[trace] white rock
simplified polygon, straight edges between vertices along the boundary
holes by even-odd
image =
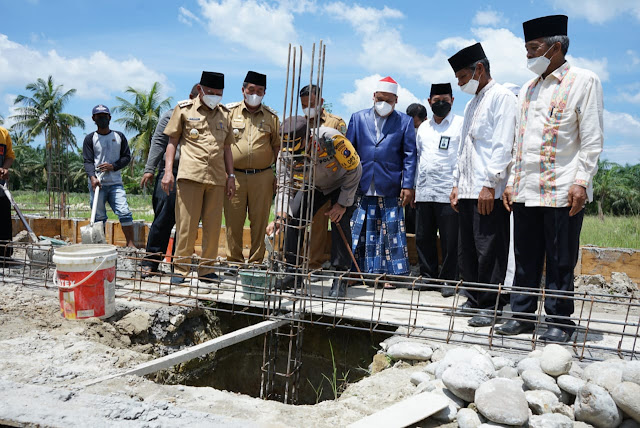
[[[618,407],[637,422],[640,422],[640,385],[632,382],[621,382],[611,393],[612,398]]]
[[[628,361],[624,370],[622,380],[626,382],[632,382],[640,385],[640,361]]]
[[[542,355],[542,350],[538,349],[532,351],[530,351],[528,355],[529,358],[540,358]]]
[[[529,420],[529,428],[573,428],[573,421],[566,416],[559,414],[545,414],[543,415],[536,415],[532,416]]]
[[[595,362],[587,366],[584,370],[584,379],[606,389],[608,391],[612,391],[616,386],[622,382],[623,366],[615,362],[601,361],[603,362]]]
[[[431,359],[432,362],[437,362],[443,359],[447,352],[447,350],[443,348],[437,348],[439,349],[435,349]]]
[[[512,427],[508,425],[495,423],[491,422],[486,422],[482,424],[477,428],[512,428]]]
[[[449,350],[446,354],[443,359],[439,361],[439,365],[436,370],[436,378],[442,378],[443,373],[450,367],[455,363],[464,362],[470,362],[475,356],[481,355],[476,349],[472,348],[463,348],[457,347]]]
[[[504,367],[515,367],[515,362],[507,358],[498,356],[499,357],[492,357],[492,362],[496,371],[498,371]]]
[[[560,405],[558,398],[554,393],[544,390],[534,390],[530,391],[525,391],[525,396],[530,408],[535,415],[539,415],[549,413],[553,413],[555,409],[559,407]]]
[[[152,322],[150,314],[142,310],[137,309],[129,313],[114,324],[120,333],[132,336],[142,333],[148,330]]]
[[[616,428],[622,421],[622,416],[610,394],[603,388],[597,385],[590,383],[586,383],[578,392],[574,406],[576,420],[590,423],[599,428]]]
[[[557,383],[560,388],[565,391],[573,395],[577,395],[579,389],[586,384],[585,380],[568,375],[562,375],[557,378]]]
[[[467,408],[463,408],[458,411],[457,416],[458,428],[478,428],[482,423],[480,416],[476,412],[471,409]]]
[[[448,398],[449,402],[448,406],[440,411],[436,413],[432,416],[436,420],[444,422],[450,422],[456,419],[458,410],[464,406],[464,402],[450,391],[445,388],[439,388],[432,391],[438,394],[443,395]]]
[[[476,391],[475,398],[475,403],[480,413],[488,419],[493,422],[511,425],[522,425],[526,423],[529,417],[529,413],[528,404],[523,391],[518,383],[508,379],[496,378],[483,383]]]
[[[456,363],[447,369],[442,376],[442,381],[448,389],[458,397],[468,402],[473,402],[476,389],[490,378],[488,374],[482,370],[468,363]]]
[[[427,373],[435,376],[436,371],[438,366],[439,366],[439,362],[434,362],[430,363],[424,367],[423,371]]]
[[[573,426],[575,428],[594,428],[593,425],[586,423],[582,421],[574,421]]]
[[[525,370],[535,370],[542,371],[540,364],[540,359],[538,358],[523,358],[517,365],[518,374],[522,374]]]
[[[521,373],[521,377],[527,387],[532,390],[545,390],[550,391],[558,397],[562,394],[560,389],[553,378],[546,374],[541,371],[531,370],[526,370]]]
[[[178,327],[186,320],[186,316],[184,314],[180,313],[170,318],[170,322],[173,326]]]
[[[568,374],[569,375],[577,378],[584,379],[584,369],[582,368],[580,364],[573,360],[571,368]]]
[[[417,385],[415,392],[414,390],[414,395],[417,395],[424,392],[432,392],[435,388],[431,382],[422,382],[421,384]]]
[[[429,374],[422,371],[417,371],[419,372],[414,372],[411,376],[410,380],[412,384],[416,385],[416,386],[424,382],[429,382],[433,379],[432,378]]]
[[[560,404],[554,411],[554,413],[557,413],[562,414],[566,416],[573,421],[574,419],[575,421],[575,414],[572,406],[565,404]]]
[[[559,376],[568,373],[572,364],[572,355],[567,349],[557,344],[550,344],[545,346],[540,359],[540,364],[542,371],[552,376]]]
[[[486,354],[479,354],[481,355],[474,356],[469,363],[474,367],[482,371],[489,376],[492,377],[495,372],[495,367],[490,356]]]
[[[518,377],[518,372],[516,371],[518,370],[513,367],[505,366],[495,372],[495,377],[514,379]]]
[[[425,344],[416,342],[404,341],[390,345],[387,350],[387,354],[392,358],[398,360],[406,360],[427,361],[431,358],[433,351],[431,347]]]

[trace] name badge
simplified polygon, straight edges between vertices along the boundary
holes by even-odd
[[[448,150],[450,141],[450,137],[446,136],[441,136],[440,142],[439,145],[439,149],[446,150]]]

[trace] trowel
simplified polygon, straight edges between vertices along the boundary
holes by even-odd
[[[96,185],[94,192],[94,197],[93,201],[90,221],[89,225],[81,227],[81,236],[83,244],[107,244],[104,232],[104,227],[103,222],[96,223],[95,220],[97,209],[100,185]],[[97,178],[100,182],[103,174],[97,174]]]

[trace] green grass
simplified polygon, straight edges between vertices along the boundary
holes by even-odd
[[[619,217],[609,216],[605,215],[604,222],[599,220],[597,216],[585,216],[582,229],[580,240],[581,245],[594,245],[602,247],[614,247],[623,248],[640,249],[640,216]]]
[[[25,215],[30,214],[37,214],[48,215],[48,199],[47,192],[17,191],[13,191],[12,195]],[[152,222],[154,217],[152,206],[152,196],[150,195],[127,195],[127,201],[132,212],[134,220],[143,220],[146,222]],[[91,213],[91,208],[89,204],[89,193],[70,193],[68,199],[69,213],[69,217],[74,218],[89,218]],[[109,219],[117,220],[117,217],[107,205],[107,214]],[[273,209],[272,205],[270,216],[270,221],[274,219]],[[245,227],[249,226],[248,218],[245,222]],[[224,225],[224,215],[221,223]]]

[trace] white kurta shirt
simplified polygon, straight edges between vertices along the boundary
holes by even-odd
[[[452,188],[452,175],[457,162],[463,118],[451,112],[438,124],[433,117],[429,120],[422,123],[417,132],[416,143],[418,160],[415,187],[415,202],[430,202],[449,203],[449,198]]]
[[[513,186],[513,200],[529,206],[568,207],[568,193],[571,185],[577,184],[587,188],[588,201],[592,201],[592,181],[598,169],[598,159],[603,147],[603,92],[600,80],[593,72],[573,66],[566,62],[544,79],[537,77],[522,86],[519,96],[519,115],[517,121],[516,143],[513,152],[513,165],[508,184]]]
[[[458,186],[458,198],[463,199],[477,199],[482,187],[495,188],[495,198],[500,198],[507,184],[507,169],[511,159],[511,153],[514,139],[517,104],[516,97],[512,92],[492,80],[468,102],[466,107],[457,164],[454,170],[453,179],[454,186]]]

